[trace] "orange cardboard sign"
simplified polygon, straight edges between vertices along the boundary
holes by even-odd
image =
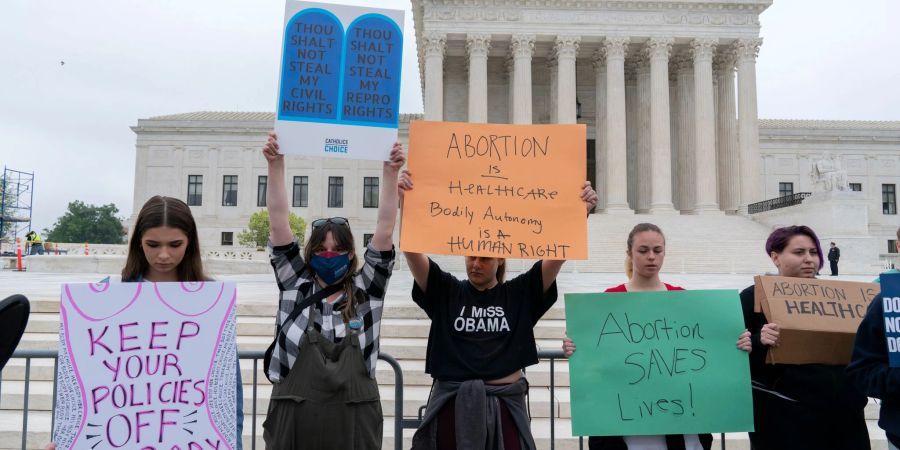
[[[779,346],[768,348],[767,363],[807,364],[811,363],[832,364],[849,364],[854,339],[859,325],[866,312],[868,304],[881,290],[877,283],[839,281],[773,276],[755,276],[755,311],[764,313],[768,322],[778,324],[780,329]]]
[[[508,125],[413,121],[410,127],[408,166],[415,188],[406,193],[402,212],[401,249],[408,252],[529,259],[587,259],[587,222],[585,205],[580,196],[586,176],[586,129],[584,125]]]

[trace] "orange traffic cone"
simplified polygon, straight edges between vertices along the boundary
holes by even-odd
[[[20,272],[23,271],[22,257],[21,238],[16,238],[16,242],[17,246],[16,248],[17,264],[17,268],[16,270]]]
[[[89,248],[88,243],[86,240],[85,245],[84,255],[87,256],[89,255]]]

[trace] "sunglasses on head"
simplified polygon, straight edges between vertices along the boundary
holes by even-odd
[[[329,224],[349,226],[349,222],[348,219],[340,217],[334,217],[330,218],[326,218],[314,220],[311,225],[313,229]]]

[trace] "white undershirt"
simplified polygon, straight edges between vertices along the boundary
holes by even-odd
[[[648,435],[644,436],[623,436],[628,450],[667,450],[665,435]],[[703,450],[697,434],[684,434],[685,450]]]

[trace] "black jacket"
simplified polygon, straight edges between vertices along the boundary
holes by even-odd
[[[890,368],[885,333],[882,297],[879,293],[870,303],[867,312],[858,329],[854,344],[852,359],[847,368],[847,374],[852,383],[861,391],[869,396],[881,399],[879,426],[884,429],[890,442],[895,446],[900,446],[900,368]]]
[[[840,365],[810,364],[766,364],[768,347],[760,342],[760,330],[767,322],[764,314],[754,312],[754,303],[755,287],[751,285],[740,293],[745,325],[751,334],[752,350],[750,357],[751,380],[754,387],[754,395],[761,395],[760,389],[777,393],[810,406],[836,412],[845,411],[862,410],[868,402],[868,398],[857,391],[847,378],[845,371],[846,366]]]
[[[831,261],[836,262],[839,260],[840,256],[840,251],[838,247],[834,247],[829,249],[828,256],[828,260]]]

